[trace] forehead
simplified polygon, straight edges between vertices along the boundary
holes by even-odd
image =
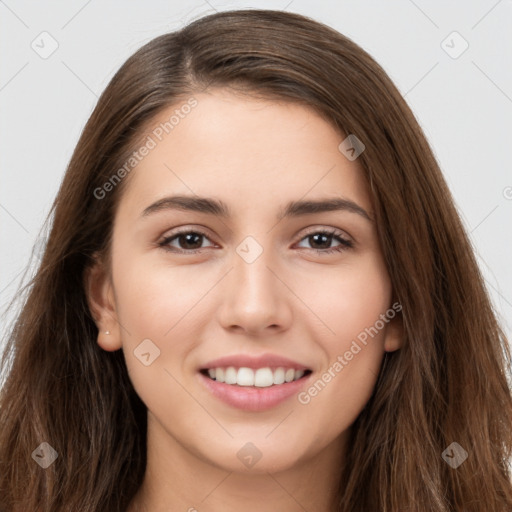
[[[311,108],[297,103],[257,99],[217,88],[209,93],[198,93],[163,110],[146,125],[142,141],[150,148],[131,171],[119,207],[140,211],[150,202],[167,195],[179,193],[218,197],[230,205],[235,212],[246,210],[251,204],[263,209],[277,208],[286,201],[325,195],[346,197],[369,209],[370,203],[363,171],[357,160],[351,162],[337,148],[345,137]]]

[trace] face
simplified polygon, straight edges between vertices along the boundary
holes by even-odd
[[[311,109],[297,104],[263,101],[219,89],[195,95],[195,108],[181,110],[179,120],[167,134],[161,127],[185,101],[158,114],[147,133],[149,151],[129,174],[115,217],[110,278],[96,269],[89,280],[89,296],[101,330],[97,341],[104,350],[122,349],[133,385],[148,409],[149,440],[159,446],[178,446],[192,456],[230,471],[246,471],[261,456],[251,471],[285,470],[326,450],[337,449],[371,395],[384,353],[400,348],[391,284],[378,242],[369,193],[358,159],[351,161],[337,148],[345,137]]]

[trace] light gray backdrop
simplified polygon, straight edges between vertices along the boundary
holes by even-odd
[[[308,15],[337,29],[367,50],[387,71],[407,100],[425,131],[448,181],[474,245],[493,301],[509,337],[512,332],[512,239],[512,0],[433,1],[417,0],[374,1],[366,0],[317,0],[219,1],[102,1],[98,0],[29,2],[25,0],[0,0],[0,294],[0,311],[14,297],[45,217],[51,205],[79,135],[101,92],[121,64],[139,47],[156,36],[178,28],[201,15],[234,8],[261,8],[280,9]],[[2,314],[1,337],[14,316]]]

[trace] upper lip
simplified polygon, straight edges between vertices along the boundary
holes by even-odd
[[[273,354],[264,354],[257,356],[251,356],[244,354],[234,354],[236,355],[225,356],[208,362],[200,367],[204,370],[215,368],[237,367],[235,368],[245,367],[255,369],[269,367],[278,368],[276,367],[292,368],[296,370],[309,370],[309,367],[298,362],[285,357]]]

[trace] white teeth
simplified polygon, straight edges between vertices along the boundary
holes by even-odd
[[[285,372],[284,368],[280,367],[281,368],[277,368],[274,372],[273,379],[273,384],[280,385],[278,384],[283,384],[285,381]]]
[[[268,387],[273,385],[273,374],[270,368],[260,368],[255,372],[254,383],[255,387]]]
[[[224,369],[222,368],[216,368],[215,370],[216,374],[215,379],[219,382],[224,382]]]
[[[237,372],[235,368],[233,367],[228,367],[225,372],[224,378],[224,382],[227,384],[236,384],[237,382]]]
[[[237,375],[236,384],[243,386],[253,386],[255,379],[254,371],[251,368],[241,367],[238,371]]]
[[[274,385],[278,385],[294,381],[300,379],[304,374],[305,370],[296,370],[292,368],[287,369],[280,367],[273,370],[268,367],[260,368],[256,370],[245,367],[236,368],[231,366],[226,368],[214,368],[208,369],[208,375],[217,381],[232,385],[244,386],[267,387]]]

